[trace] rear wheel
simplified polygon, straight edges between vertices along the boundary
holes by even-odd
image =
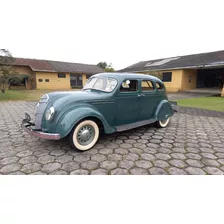
[[[167,127],[171,119],[171,117],[167,118],[169,119],[158,121],[156,122],[156,126],[160,128],[164,128]]]
[[[99,137],[99,128],[97,124],[94,121],[90,120],[84,120],[74,127],[70,134],[69,139],[71,146],[80,151],[85,151],[91,149],[96,143]]]

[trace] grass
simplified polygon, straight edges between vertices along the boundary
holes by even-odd
[[[212,96],[210,97],[192,98],[187,99],[183,99],[177,100],[178,105],[181,106],[197,108],[206,109],[211,110],[224,112],[224,97],[216,96]]]
[[[0,92],[0,101],[18,100],[33,101],[39,101],[41,96],[47,93],[55,91],[74,91],[76,90],[72,90],[68,89],[70,90],[7,90],[5,94],[4,94]]]

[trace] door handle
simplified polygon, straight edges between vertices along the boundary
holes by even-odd
[[[141,97],[143,95],[139,94],[138,93],[137,97]]]

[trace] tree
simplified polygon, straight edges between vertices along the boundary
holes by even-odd
[[[104,69],[108,66],[106,62],[100,62],[96,65],[99,67],[103,69]]]
[[[11,79],[15,76],[16,72],[13,66],[13,63],[15,60],[12,56],[11,52],[9,50],[5,49],[0,49],[0,84],[1,92],[4,93],[5,93],[5,91],[10,79]]]
[[[103,71],[110,72],[114,72],[115,71],[114,68],[113,68],[111,63],[109,64],[108,64],[105,62],[100,62],[96,65],[99,67],[103,69],[105,70]]]

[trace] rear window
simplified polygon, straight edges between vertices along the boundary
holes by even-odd
[[[164,87],[162,83],[156,82],[156,86],[157,90],[161,91],[164,90]]]

